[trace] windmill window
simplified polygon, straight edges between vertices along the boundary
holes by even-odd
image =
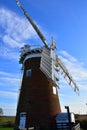
[[[26,112],[21,112],[20,115],[20,117],[26,117]]]
[[[31,76],[31,69],[27,69],[29,70],[26,70],[26,76],[29,77]]]
[[[56,95],[57,93],[56,87],[53,86],[53,94]]]

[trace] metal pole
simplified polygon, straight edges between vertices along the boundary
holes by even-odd
[[[68,117],[69,125],[69,130],[72,130],[71,125],[71,119],[70,115],[69,106],[65,106],[65,107],[67,110]]]

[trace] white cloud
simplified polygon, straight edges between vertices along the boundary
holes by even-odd
[[[6,98],[17,99],[17,97],[18,93],[14,92],[2,91],[0,91],[0,97]]]
[[[13,116],[11,115],[15,116],[16,114],[16,110],[17,104],[13,103],[9,104],[10,103],[1,103],[0,106],[3,110],[4,114],[4,115],[9,116]]]
[[[14,79],[14,77],[18,79],[18,74],[11,73],[2,71],[0,71],[0,77],[13,77]]]
[[[23,45],[28,44],[29,44],[29,40],[33,40],[34,42],[34,39],[38,41],[39,38],[35,31],[31,25],[25,17],[24,15],[24,18],[17,15],[16,13],[9,10],[5,8],[0,8],[0,29],[1,27],[0,36],[0,56],[4,57],[15,60],[14,59],[18,60],[18,55],[19,51],[18,51]],[[39,27],[40,28],[41,28],[48,38],[48,34],[43,30],[45,29],[42,29],[42,27],[37,24]]]
[[[79,62],[78,59],[75,58],[69,54],[67,53],[69,52],[64,51],[60,51],[60,55],[59,56],[60,58],[63,62],[67,68],[69,72],[70,73],[77,84],[80,90],[87,90],[87,86],[86,88],[87,84],[87,68],[84,67],[84,63],[83,62]],[[66,82],[62,80],[62,83],[60,79],[60,83],[64,84]]]
[[[13,74],[2,71],[0,71],[0,76],[13,76]]]
[[[17,91],[20,85],[21,81],[20,80],[22,79],[20,79],[18,74],[16,74],[12,73],[14,74],[3,72],[4,71],[0,71],[0,78],[1,76],[0,81],[0,86],[3,87],[8,87],[12,90],[14,90],[14,87],[16,91]]]
[[[25,19],[19,16],[15,13],[5,8],[0,8],[0,29],[1,27],[0,34],[0,56],[3,57],[7,58],[8,59],[18,60],[19,55],[18,52],[19,54],[19,49],[25,44],[27,44],[26,41],[33,38],[34,39],[36,39],[36,35],[37,37],[36,33],[28,21],[28,20]]]
[[[19,55],[18,51],[10,49],[10,48],[4,46],[0,46],[0,56],[4,58],[18,61],[19,57]]]
[[[1,77],[0,81],[4,81],[6,84],[6,82],[11,85],[12,83],[14,86],[14,82],[16,84],[18,84],[20,80],[16,78],[8,77],[10,78],[6,77]]]
[[[32,27],[28,22],[28,21],[21,17],[20,17],[15,13],[6,9],[2,8],[0,8],[0,25],[4,30],[3,38],[6,34],[9,38],[10,39],[11,39],[15,40],[16,44],[15,46],[15,42],[14,44],[12,43],[13,45],[12,46],[14,45],[14,47],[17,45],[17,41],[19,45],[19,42],[24,42],[22,41],[24,40],[31,39],[33,36],[33,39],[36,35],[36,34]],[[21,44],[19,47],[22,46],[22,43]],[[8,40],[7,43],[8,45]],[[10,44],[11,46],[11,43]]]
[[[70,72],[73,76],[75,80],[76,79],[78,81],[82,80],[80,81],[85,80],[87,79],[87,69],[83,67],[85,66],[82,65],[85,65],[81,62],[80,62],[75,58],[66,52],[64,51],[62,51],[60,52],[61,56],[60,57]],[[67,55],[66,56],[66,54],[67,54]]]
[[[19,43],[8,35],[4,35],[3,38],[3,42],[8,44],[9,46],[13,48],[18,47],[20,47],[24,45],[20,43]]]
[[[60,55],[61,54],[65,57],[67,57],[69,61],[73,62],[77,62],[77,59],[75,58],[65,51],[60,51]]]

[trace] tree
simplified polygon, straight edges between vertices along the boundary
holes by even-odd
[[[3,114],[3,110],[4,109],[0,108],[0,116],[4,115]]]

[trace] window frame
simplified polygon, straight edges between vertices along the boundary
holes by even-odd
[[[32,72],[32,70],[31,69],[27,69],[26,72],[26,77],[30,77]]]
[[[54,85],[52,88],[52,90],[54,95],[58,94],[57,93],[57,89]]]

